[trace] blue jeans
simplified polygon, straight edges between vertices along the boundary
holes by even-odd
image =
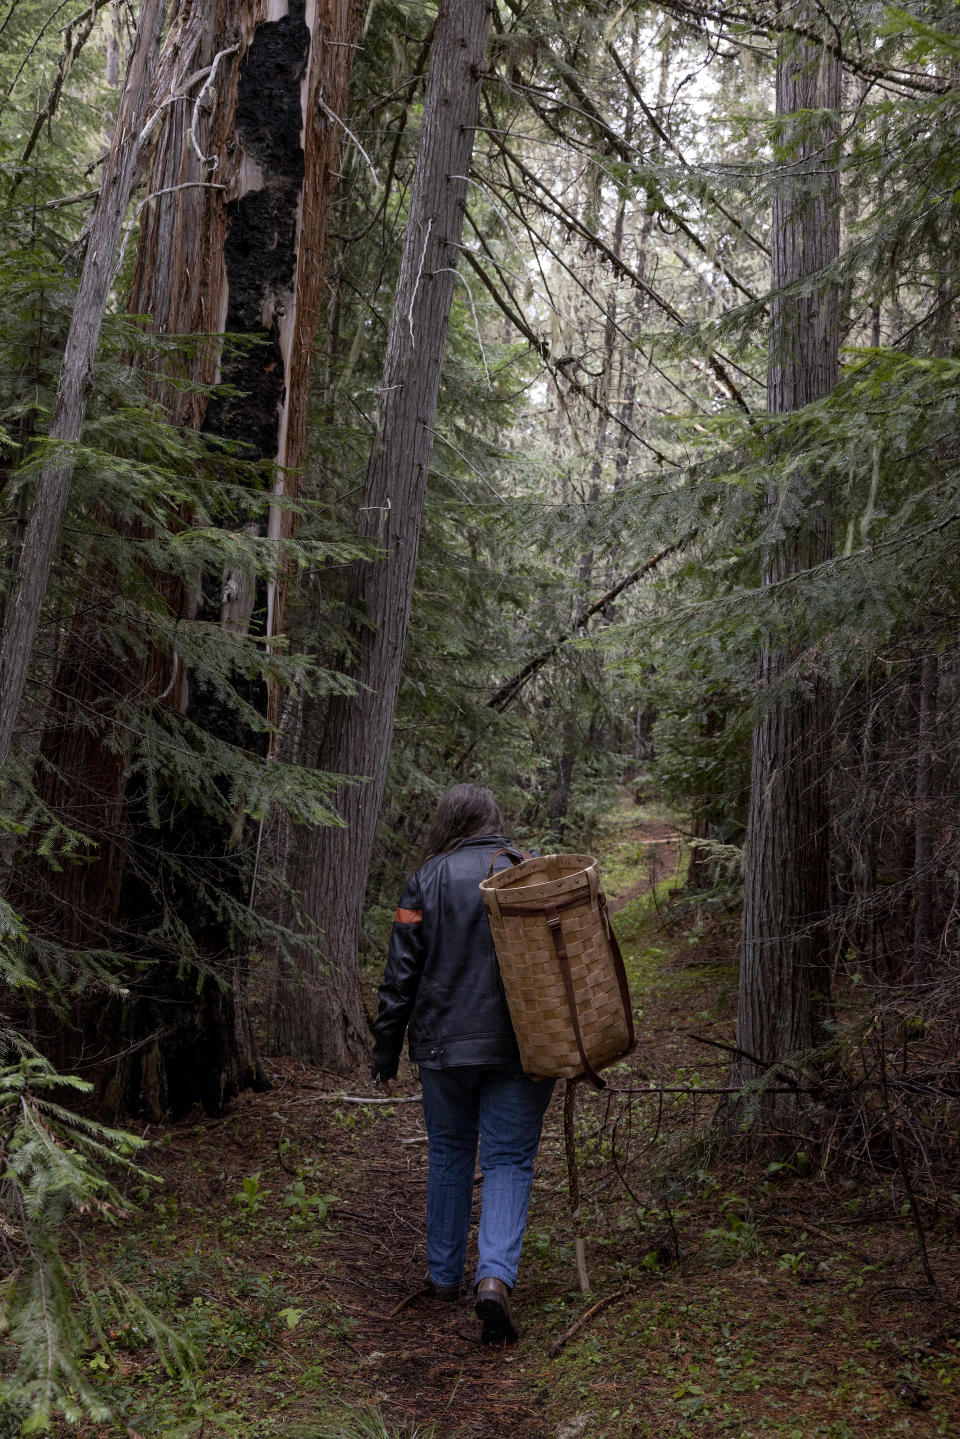
[[[512,1289],[515,1285],[532,1184],[533,1162],[539,1146],[543,1117],[554,1087],[554,1080],[535,1081],[522,1075],[517,1064],[497,1067],[465,1066],[420,1070],[429,1156],[427,1195],[427,1250],[429,1275],[437,1286],[458,1286],[463,1276],[471,1208],[478,1140],[480,1166],[483,1177],[478,1243],[479,1261],[474,1282],[491,1275],[502,1280]]]

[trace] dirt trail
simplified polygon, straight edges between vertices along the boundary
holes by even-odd
[[[578,1140],[593,1296],[584,1301],[574,1271],[558,1089],[545,1123],[516,1303],[521,1341],[509,1350],[484,1350],[469,1295],[452,1304],[435,1303],[425,1292],[426,1145],[416,1075],[405,1060],[392,1101],[383,1104],[363,1072],[346,1081],[288,1060],[272,1062],[272,1091],[243,1096],[220,1121],[184,1122],[155,1135],[148,1166],[167,1180],[137,1229],[126,1234],[128,1274],[177,1326],[189,1325],[207,1351],[199,1403],[161,1375],[149,1344],[114,1354],[116,1382],[139,1400],[128,1435],[189,1435],[196,1439],[321,1439],[369,1405],[382,1414],[388,1436],[444,1439],[864,1439],[894,1434],[923,1439],[960,1433],[960,1343],[948,1297],[960,1291],[960,1246],[951,1230],[931,1250],[943,1290],[939,1297],[918,1287],[910,1221],[892,1209],[888,1183],[869,1190],[838,1175],[833,1195],[820,1176],[696,1156],[716,1104],[709,1087],[726,1083],[726,1055],[692,1039],[690,1031],[729,1041],[735,1012],[735,915],[700,925],[693,906],[658,915],[628,902],[677,870],[677,835],[624,800],[596,848],[633,979],[641,1045],[601,1096],[584,1089],[578,1101]],[[549,1347],[595,1300],[612,1298],[554,1360]],[[650,1077],[661,1075],[668,1093],[651,1092]],[[84,1431],[112,1439],[122,1430]]]
[[[403,1104],[384,1114],[366,1130],[365,1157],[356,1190],[338,1210],[340,1232],[324,1258],[336,1261],[325,1282],[339,1304],[358,1320],[348,1342],[355,1361],[370,1373],[370,1393],[392,1415],[435,1424],[441,1434],[456,1432],[465,1439],[495,1439],[556,1433],[556,1422],[547,1429],[540,1411],[548,1396],[548,1385],[528,1375],[530,1344],[522,1343],[512,1350],[492,1351],[478,1343],[478,1327],[469,1293],[457,1304],[444,1304],[425,1295],[426,1251],[423,1224],[426,1206],[426,1144],[419,1104]],[[636,819],[615,831],[617,843],[632,842],[649,858],[618,894],[608,895],[614,912],[676,868],[677,835],[670,825]],[[564,1175],[559,1117],[564,1086],[559,1084],[546,1119],[531,1212],[531,1227],[538,1226],[546,1206],[564,1204],[556,1194]],[[521,1326],[533,1331],[552,1294],[529,1244],[515,1298]],[[479,1209],[479,1173],[467,1266],[468,1277],[476,1261],[475,1232]],[[405,1062],[404,1099],[418,1092]]]
[[[114,1383],[135,1397],[132,1433],[206,1433],[205,1404],[222,1416],[214,1431],[251,1439],[277,1435],[306,1439],[359,1405],[377,1406],[395,1435],[403,1424],[435,1425],[437,1439],[555,1439],[557,1419],[547,1416],[555,1371],[546,1355],[548,1341],[584,1308],[571,1265],[563,1255],[571,1241],[561,1123],[562,1084],[549,1108],[537,1167],[526,1249],[515,1300],[522,1341],[506,1351],[483,1348],[469,1293],[457,1303],[438,1303],[425,1292],[426,1262],[424,1228],[427,1151],[416,1073],[404,1057],[391,1102],[383,1103],[364,1071],[346,1079],[288,1060],[270,1061],[271,1090],[242,1095],[221,1120],[185,1121],[154,1133],[149,1166],[165,1183],[150,1201],[122,1263],[144,1297],[196,1338],[205,1353],[200,1409],[158,1371],[149,1346],[116,1352]],[[627,824],[614,824],[605,852],[627,849],[607,890],[615,910],[676,864],[675,835],[661,822],[643,823],[630,808]],[[480,1179],[477,1175],[473,1235],[479,1206]],[[474,1238],[466,1275],[477,1261]],[[322,1197],[323,1216],[309,1207]]]
[[[478,1342],[479,1328],[468,1293],[457,1303],[438,1303],[423,1292],[426,1263],[423,1218],[425,1210],[426,1144],[419,1104],[406,1104],[385,1107],[365,1132],[363,1164],[355,1190],[338,1209],[339,1232],[324,1254],[326,1288],[344,1310],[358,1320],[347,1341],[352,1357],[345,1361],[350,1368],[359,1363],[370,1374],[370,1394],[391,1416],[435,1424],[440,1435],[457,1433],[459,1439],[502,1439],[556,1433],[556,1422],[546,1428],[540,1411],[549,1397],[548,1375],[531,1376],[529,1334],[551,1300],[551,1289],[528,1245],[515,1298],[519,1321],[529,1340],[505,1351],[485,1349]],[[676,868],[678,835],[664,823],[636,821],[615,833],[618,840],[634,842],[653,858],[620,892],[609,895],[614,912]],[[563,1180],[561,1122],[562,1087],[559,1083],[546,1120],[531,1213],[531,1229],[540,1224],[549,1205],[556,1211],[564,1202],[556,1193]],[[468,1278],[476,1261],[475,1235],[481,1185],[478,1174],[467,1271]],[[413,1098],[419,1091],[405,1062],[401,1072],[403,1098]],[[560,1225],[569,1224],[561,1208]]]

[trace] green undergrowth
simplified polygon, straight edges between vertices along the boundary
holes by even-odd
[[[541,1147],[516,1305],[522,1341],[503,1355],[480,1352],[471,1306],[408,1306],[388,1318],[404,1288],[419,1282],[422,1189],[409,1198],[426,1159],[414,1075],[404,1064],[396,1103],[379,1105],[336,1101],[340,1081],[279,1064],[274,1092],[242,1098],[225,1120],[174,1125],[155,1138],[149,1165],[165,1177],[161,1188],[128,1195],[141,1206],[118,1239],[94,1226],[83,1242],[93,1271],[97,1256],[187,1340],[199,1359],[192,1373],[169,1377],[139,1324],[121,1319],[83,1360],[118,1417],[84,1432],[84,1439],[216,1439],[619,1439],[895,1439],[933,1439],[960,1433],[960,1367],[955,1308],[960,1252],[956,1228],[927,1206],[928,1246],[942,1290],[932,1295],[922,1283],[911,1225],[889,1172],[820,1175],[801,1151],[788,1164],[728,1151],[717,1123],[727,1056],[690,1036],[727,1041],[734,1031],[736,915],[698,915],[672,868],[652,892],[636,892],[615,916],[637,1012],[639,1051],[607,1072],[607,1091],[578,1090],[576,1148],[591,1294],[581,1294],[577,1280],[558,1087]],[[598,848],[610,898],[633,891],[646,872],[643,844],[613,830]],[[343,1086],[350,1095],[368,1093],[359,1074]],[[398,1214],[410,1220],[388,1244]]]

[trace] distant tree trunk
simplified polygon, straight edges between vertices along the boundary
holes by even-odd
[[[799,674],[800,650],[788,644],[764,646],[759,661],[759,685],[768,694],[766,711],[755,729],[746,851],[746,873],[737,1037],[742,1056],[739,1069],[743,1077],[820,1041],[829,982],[828,695],[823,681],[809,664]],[[840,104],[840,65],[832,54],[813,43],[783,38],[777,69],[776,112],[787,121],[781,141],[790,150],[774,195],[772,233],[772,282],[774,292],[824,270],[838,255],[838,188],[832,153],[836,132],[833,117]],[[768,410],[776,414],[796,410],[832,390],[837,378],[837,298],[834,284],[815,278],[800,296],[775,295],[771,308]],[[770,586],[812,567],[833,553],[831,497],[815,474],[792,482],[804,486],[798,509],[803,518],[767,553],[764,580]],[[779,503],[779,491],[770,490],[768,513]],[[810,112],[830,112],[831,118],[813,121]]]
[[[630,430],[635,426],[636,400],[641,358],[637,350],[624,351],[621,347],[620,388],[618,415],[622,422],[618,436],[615,465],[614,490],[619,491],[627,487],[629,463],[632,457]],[[641,280],[646,280],[650,243],[655,214],[655,207],[649,203],[644,210],[642,222],[634,242],[633,270]],[[654,111],[656,115],[661,115],[667,101],[673,47],[668,41],[661,50],[659,75]],[[634,293],[624,324],[632,323],[637,334],[641,331],[648,303],[641,290]],[[662,142],[659,135],[654,131],[646,137],[646,164],[653,171],[661,156]],[[634,96],[628,91],[626,102],[624,137],[631,144],[634,140]],[[641,29],[635,18],[629,65],[631,73],[636,73]]]
[[[936,723],[938,677],[938,661],[935,652],[923,656],[921,667],[917,745],[918,749],[914,800],[915,804],[914,899],[914,931],[913,936],[914,964],[918,971],[931,968],[933,940],[933,856],[932,787],[933,752]]]
[[[286,12],[266,21],[251,0],[186,0],[171,26],[159,68],[153,101],[159,113],[142,222],[130,305],[160,335],[233,332],[257,336],[263,343],[224,356],[214,341],[173,362],[157,354],[155,392],[175,424],[206,430],[244,445],[246,458],[277,460],[277,492],[293,492],[303,452],[312,350],[322,288],[326,228],[334,184],[351,63],[361,17],[360,0],[290,0]],[[126,786],[127,740],[113,719],[140,694],[243,746],[259,743],[225,716],[215,693],[191,676],[176,654],[146,649],[122,664],[101,643],[94,620],[80,616],[70,631],[60,666],[61,717],[43,738],[42,768],[53,807],[69,819],[94,813],[99,852],[93,865],[65,869],[57,902],[63,939],[70,922],[82,926],[74,941],[131,947],[142,963],[128,982],[130,998],[112,1001],[93,1021],[121,1056],[102,1077],[103,1100],[110,1108],[179,1114],[198,1101],[211,1110],[261,1075],[244,1002],[244,959],[226,922],[203,900],[201,880],[214,883],[245,904],[250,891],[252,836],[233,844],[209,816],[176,803],[156,831],[140,796]],[[191,595],[159,574],[154,580],[172,613],[221,623],[235,634],[248,630],[256,610],[267,617],[267,634],[276,634],[283,623],[284,575],[267,586],[238,569],[212,576]],[[159,926],[158,889],[197,941],[205,960],[199,974],[156,943],[137,938]],[[177,883],[159,887],[143,867],[163,847],[189,858]],[[290,533],[290,516],[277,504],[265,530],[274,539]],[[199,387],[228,381],[240,394],[210,403]],[[101,709],[97,731],[76,726],[74,709]],[[266,687],[252,685],[249,697],[267,707]],[[139,854],[135,871],[124,861],[132,848]],[[189,525],[187,513],[170,518]]]
[[[353,673],[361,688],[355,697],[336,698],[327,709],[318,759],[321,769],[365,778],[366,783],[343,788],[339,804],[347,828],[315,830],[301,835],[290,878],[323,936],[317,946],[303,949],[300,975],[293,982],[281,971],[278,982],[290,988],[276,1010],[278,1028],[272,1043],[339,1070],[362,1058],[369,1049],[369,1027],[360,991],[357,960],[362,905],[386,776],[414,579],[441,370],[456,271],[491,10],[489,0],[442,0],[438,13],[402,258],[379,396],[376,433],[369,462],[361,514],[363,534],[383,546],[383,558],[356,567],[351,583],[351,608],[367,618],[356,634],[357,659]]]
[[[564,726],[562,750],[558,762],[550,814],[551,828],[556,836],[558,845],[563,846],[575,759],[579,738],[575,724],[571,717]]]

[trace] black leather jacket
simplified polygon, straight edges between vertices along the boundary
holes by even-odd
[[[510,844],[503,836],[478,836],[463,841],[455,850],[430,858],[406,883],[392,930],[384,979],[378,991],[379,1009],[374,1026],[375,1046],[371,1071],[375,1079],[387,1080],[396,1075],[405,1031],[408,1027],[410,1060],[426,1068],[509,1064],[520,1058],[500,978],[493,942],[479,885],[486,878],[494,851]],[[505,855],[496,861],[495,872],[507,866],[511,860]]]

